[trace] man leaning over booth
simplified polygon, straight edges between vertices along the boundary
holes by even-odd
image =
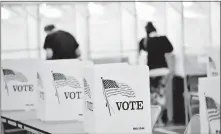
[[[45,26],[44,31],[45,31],[47,35],[45,39],[44,48],[46,51],[46,59],[48,60],[65,59],[75,59],[80,57],[80,54],[79,45],[74,37],[69,33],[65,31],[56,29],[56,27],[52,24]]]

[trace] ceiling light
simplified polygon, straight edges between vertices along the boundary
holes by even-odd
[[[183,6],[189,8],[187,7],[191,7],[193,4],[193,2],[183,2]]]
[[[8,19],[10,16],[10,11],[2,7],[1,8],[1,19]]]
[[[58,18],[62,16],[62,14],[61,10],[58,9],[54,7],[49,6],[45,4],[42,4],[40,7],[40,13],[44,16],[48,18]]]
[[[103,15],[104,11],[104,7],[103,6],[99,4],[95,4],[94,2],[90,2],[88,5],[89,11],[91,13],[94,15]]]

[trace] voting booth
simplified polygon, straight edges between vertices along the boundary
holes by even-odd
[[[85,100],[84,125],[86,133],[98,133],[102,134],[107,133],[152,133],[151,124],[151,111],[150,100],[149,77],[149,70],[147,66],[137,66],[121,65],[119,66],[101,66],[85,67],[84,72],[84,80]]]
[[[83,62],[78,60],[54,60],[52,61],[43,61],[39,62],[38,67],[38,71],[37,75],[38,79],[38,97],[37,116],[40,120],[45,121],[57,121],[78,120],[82,120],[83,118],[84,93],[83,90],[83,67],[92,65],[92,62],[87,61]]]
[[[199,91],[200,107],[200,111],[201,129],[201,133],[220,134],[220,77],[218,76],[219,77],[214,77],[200,78],[199,81]]]
[[[1,106],[2,110],[27,110],[34,109],[35,107],[36,102],[37,98],[36,94],[37,84],[36,69],[37,71],[36,65],[37,61],[32,59],[27,59],[23,60],[22,59],[18,60],[4,60],[2,61],[1,72]]]

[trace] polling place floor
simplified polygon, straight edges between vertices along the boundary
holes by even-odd
[[[160,128],[162,127],[156,128],[155,128],[153,132],[155,133],[153,134],[184,134],[184,132],[186,128],[185,126],[171,126],[169,127],[164,127]]]

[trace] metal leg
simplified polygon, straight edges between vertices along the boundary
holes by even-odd
[[[166,85],[165,89],[166,99],[166,104],[167,114],[168,122],[172,122],[173,118],[173,100],[172,96],[173,98],[172,93],[173,95],[172,88],[172,76],[173,75],[169,74],[166,79]]]

